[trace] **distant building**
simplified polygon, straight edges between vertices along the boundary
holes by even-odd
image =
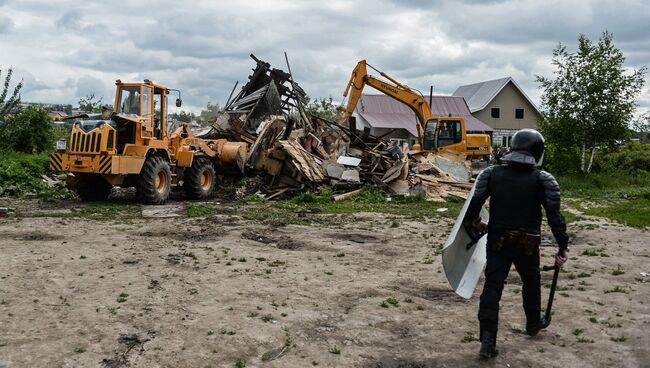
[[[504,146],[510,146],[512,136],[518,129],[529,128],[536,129],[540,114],[535,105],[514,80],[510,77],[461,86],[454,92],[452,96],[464,97],[473,116],[485,123],[494,129],[492,142]]]
[[[65,112],[61,111],[51,111],[47,114],[55,121],[60,121],[67,117],[68,116]]]
[[[362,94],[353,114],[357,120],[357,128],[362,129],[369,127],[372,135],[395,141],[399,143],[408,143],[411,147],[418,142],[417,135],[417,127],[419,123],[415,114],[408,106],[386,95]],[[464,117],[468,132],[490,133],[493,129],[471,114],[468,106],[462,97],[446,96],[433,96],[431,106],[433,116],[455,116]],[[429,97],[424,97],[427,102],[429,102]]]

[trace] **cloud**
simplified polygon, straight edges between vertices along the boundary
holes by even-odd
[[[425,92],[433,84],[436,93],[449,94],[460,85],[512,75],[534,101],[540,97],[534,75],[552,76],[552,49],[561,41],[572,50],[580,33],[596,40],[605,29],[613,31],[615,44],[622,49],[627,58],[626,65],[634,69],[650,63],[650,28],[645,25],[650,16],[650,5],[641,0],[621,0],[615,3],[602,0],[497,0],[493,1],[409,0],[302,0],[218,2],[205,0],[187,2],[114,0],[110,2],[91,2],[30,0],[12,1],[0,0],[3,14],[11,14],[11,19],[0,14],[0,47],[3,64],[16,65],[33,75],[36,88],[24,92],[31,99],[45,99],[49,102],[74,103],[90,91],[103,96],[105,101],[112,100],[114,79],[137,81],[145,78],[182,90],[185,106],[198,109],[209,101],[224,103],[235,81],[244,82],[254,64],[248,55],[253,53],[278,68],[286,69],[283,51],[287,51],[295,78],[312,97],[332,97],[339,100],[355,64],[362,59],[409,85]],[[650,107],[647,88],[639,100],[642,109]]]
[[[10,18],[6,16],[0,15],[0,34],[7,33],[9,33],[14,27],[14,23],[11,18]]]

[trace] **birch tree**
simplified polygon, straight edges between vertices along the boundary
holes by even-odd
[[[559,44],[553,51],[552,63],[555,67],[553,79],[537,75],[536,79],[544,93],[541,98],[543,111],[540,127],[550,144],[555,144],[567,148],[578,147],[581,153],[579,165],[583,174],[589,173],[598,149],[614,145],[629,138],[630,124],[636,108],[636,98],[641,91],[644,84],[645,66],[637,70],[629,69],[624,66],[625,58],[622,52],[614,46],[612,33],[605,31],[596,45],[584,35],[580,35],[576,52],[570,53],[565,45]]]

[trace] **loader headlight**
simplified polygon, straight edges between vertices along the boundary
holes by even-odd
[[[66,150],[67,146],[67,141],[65,140],[60,140],[56,142],[56,149],[59,150]]]

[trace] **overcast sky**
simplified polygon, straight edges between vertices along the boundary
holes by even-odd
[[[573,51],[580,32],[595,40],[607,29],[614,33],[614,41],[627,57],[626,66],[634,68],[650,64],[650,6],[648,1],[583,1],[553,0],[531,1],[358,0],[190,1],[118,0],[108,1],[28,0],[0,0],[0,67],[14,66],[16,76],[24,78],[23,101],[76,104],[80,97],[93,92],[112,104],[114,80],[138,81],[146,78],[183,91],[184,107],[196,110],[210,101],[223,105],[235,81],[244,82],[254,64],[248,55],[252,53],[279,68],[285,69],[283,50],[288,52],[295,78],[312,97],[331,97],[338,102],[356,61],[363,59],[401,81],[426,93],[432,83],[436,94],[451,94],[459,85],[512,76],[537,104],[540,93],[535,82],[535,75],[550,76],[553,70],[550,62],[552,49],[561,41]],[[639,101],[643,110],[650,110],[650,95],[647,85]]]

